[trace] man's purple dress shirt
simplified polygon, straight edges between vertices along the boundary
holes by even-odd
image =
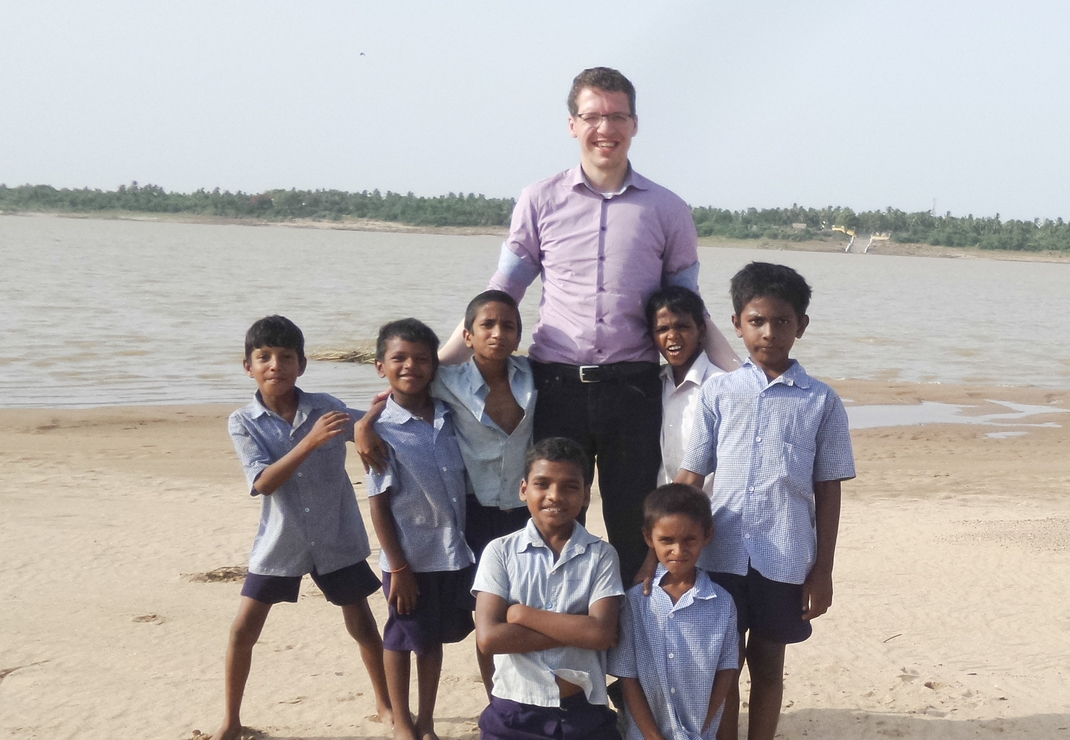
[[[498,267],[489,287],[506,291],[519,301],[537,276],[543,279],[543,293],[529,357],[536,362],[598,365],[629,361],[659,362],[659,356],[646,325],[645,304],[652,292],[671,283],[698,291],[697,235],[689,206],[673,193],[630,170],[621,192],[606,196],[590,188],[579,166],[525,188],[514,210],[509,238],[503,245]]]

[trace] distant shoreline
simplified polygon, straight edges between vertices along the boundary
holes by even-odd
[[[337,220],[297,219],[289,221],[278,221],[249,218],[218,217],[177,213],[147,214],[121,211],[90,213],[20,211],[0,213],[5,216],[69,218],[74,219],[111,220],[261,227],[277,227],[369,232],[463,236],[508,236],[507,227],[448,227],[417,226],[395,222],[366,219],[345,219]],[[869,254],[919,257],[1057,263],[1070,263],[1070,254],[1052,251],[1034,252],[939,246],[885,241],[870,248]],[[700,237],[699,247],[843,253],[847,240],[820,240],[794,241],[766,239],[732,239],[721,237]],[[855,256],[866,256],[857,251],[851,251]],[[859,250],[864,247],[859,243],[852,250]]]

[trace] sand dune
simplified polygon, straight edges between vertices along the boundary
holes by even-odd
[[[12,738],[190,738],[195,730],[213,731],[220,718],[224,646],[238,598],[238,584],[224,572],[207,579],[197,575],[244,565],[258,518],[258,504],[249,498],[224,426],[229,406],[3,410],[0,441],[0,733]],[[992,426],[944,425],[873,428],[854,432],[859,479],[846,485],[834,607],[816,623],[812,640],[789,650],[782,737],[1038,738],[1070,736],[1070,416],[1030,416],[1023,437],[991,438]],[[242,718],[266,738],[382,738],[355,646],[345,633],[339,613],[307,581],[300,604],[275,608],[256,652]],[[1070,409],[1069,391],[833,381],[843,396],[857,403],[915,403],[922,399],[977,406],[967,414],[994,413],[986,398]],[[472,737],[484,701],[469,642],[447,648],[439,704],[439,732],[445,737]],[[372,605],[382,623],[385,603],[377,596]]]

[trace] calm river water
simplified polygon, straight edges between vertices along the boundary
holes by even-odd
[[[497,261],[501,238],[397,234],[289,228],[99,220],[30,216],[0,216],[0,407],[44,407],[225,402],[243,404],[256,387],[240,366],[244,331],[256,319],[271,312],[289,316],[304,330],[308,348],[353,348],[371,343],[381,323],[408,315],[422,319],[445,339],[459,320],[467,300],[485,287]],[[727,280],[751,260],[783,262],[799,270],[814,287],[810,327],[793,354],[819,377],[1070,387],[1070,264],[702,248],[700,284],[711,313],[742,355],[742,344],[731,331]],[[383,385],[370,366],[312,361],[302,383],[308,389],[328,391],[359,407]],[[541,286],[534,284],[523,304],[525,327],[533,327]]]

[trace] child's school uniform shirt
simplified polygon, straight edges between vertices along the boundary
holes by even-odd
[[[666,738],[689,740],[714,740],[720,717],[703,734],[701,730],[707,714],[715,676],[718,671],[739,669],[739,653],[736,610],[730,595],[699,568],[694,586],[674,603],[658,585],[668,571],[659,563],[650,596],[643,596],[641,583],[628,590],[621,613],[619,645],[608,652],[608,671],[611,675],[638,679],[661,734]],[[626,740],[642,740],[643,736],[630,712],[626,712]]]
[[[700,569],[746,575],[749,563],[765,577],[785,583],[803,584],[816,557],[814,482],[853,479],[855,472],[847,415],[840,399],[831,387],[809,376],[796,361],[779,377],[769,382],[763,370],[748,360],[739,370],[714,378],[703,387],[689,447],[681,466],[700,475],[716,474],[711,500],[716,535],[699,560]]]
[[[601,599],[623,595],[616,550],[610,544],[591,534],[578,522],[556,562],[551,548],[546,544],[532,520],[522,530],[490,542],[480,559],[472,591],[495,594],[511,604],[519,603],[543,610],[566,614],[588,614],[590,606]],[[607,705],[605,652],[564,646],[530,653],[499,654],[494,656],[495,667],[492,696],[546,708],[560,706],[560,694],[556,677],[582,687],[589,703]]]
[[[661,370],[663,386],[661,442],[662,466],[659,473],[658,486],[672,483],[680,468],[693,427],[695,414],[699,404],[701,387],[708,379],[724,372],[710,361],[704,352],[700,351],[679,387],[675,384],[672,365],[664,365]],[[707,476],[702,489],[708,494],[712,494],[713,476]]]
[[[260,524],[250,556],[249,571],[255,574],[274,576],[300,576],[313,570],[325,574],[364,560],[370,555],[370,546],[351,481],[345,469],[346,441],[353,439],[353,425],[364,413],[349,409],[339,400],[327,394],[306,393],[297,388],[298,408],[292,425],[263,405],[259,390],[252,402],[229,416],[228,429],[248,480],[251,495],[259,495],[254,485],[263,470],[290,452],[311,430],[318,419],[329,411],[344,411],[352,416],[344,435],[338,435],[312,452],[290,478],[271,494],[262,496]]]
[[[474,564],[474,556],[464,539],[465,503],[469,483],[451,420],[452,413],[443,402],[435,400],[435,421],[432,425],[401,407],[391,396],[374,426],[378,434],[390,447],[385,471],[381,475],[371,471],[367,476],[368,496],[380,495],[390,488],[390,505],[396,525],[397,539],[413,572],[452,571]],[[390,570],[390,564],[385,552],[381,552],[379,562],[381,570]]]
[[[453,420],[462,455],[476,496],[483,506],[508,510],[524,506],[519,497],[519,485],[524,473],[525,456],[532,440],[536,394],[532,372],[528,358],[512,356],[508,362],[508,377],[513,396],[524,411],[524,417],[511,434],[507,434],[484,411],[489,388],[474,360],[455,366],[439,366],[431,388],[432,395],[446,402],[454,411]]]

